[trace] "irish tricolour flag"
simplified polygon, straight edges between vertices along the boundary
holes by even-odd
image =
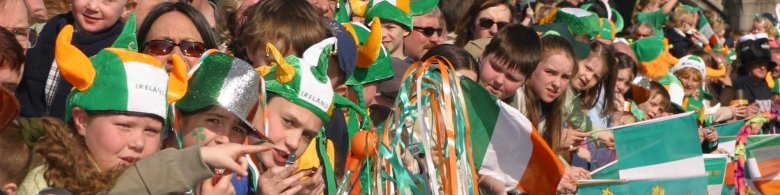
[[[780,194],[780,136],[776,136],[764,140],[747,146],[747,152],[748,156],[746,164],[750,178],[754,183],[756,188],[763,194]]]
[[[471,134],[474,165],[480,175],[489,176],[504,182],[507,189],[513,189],[517,187],[529,194],[555,194],[557,185],[564,171],[562,164],[528,119],[516,109],[497,99],[475,82],[462,77],[461,84],[466,102]]]
[[[692,112],[673,116],[645,121],[629,125],[614,128],[615,145],[618,158],[616,163],[592,174],[595,180],[581,182],[579,194],[706,194],[708,183],[704,163],[698,137],[697,119]],[[617,179],[613,172],[617,169]]]

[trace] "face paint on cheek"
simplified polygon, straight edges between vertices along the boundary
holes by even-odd
[[[202,127],[197,127],[192,133],[191,135],[194,139],[195,137],[195,144],[199,144],[201,142],[205,142],[206,138],[206,136],[203,132],[204,128]]]

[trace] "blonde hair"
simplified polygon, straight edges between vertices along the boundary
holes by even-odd
[[[758,17],[753,20],[755,22],[753,23],[758,23],[762,25],[762,26],[765,30],[768,37],[773,38],[777,37],[778,33],[771,21],[769,19],[762,17]]]
[[[696,24],[695,17],[694,13],[680,8],[679,8],[675,10],[675,11],[669,22],[670,22],[670,26],[677,28],[682,28],[684,22],[688,22],[693,23],[695,28],[697,27]]]
[[[700,71],[694,68],[689,67],[685,67],[673,73],[678,78],[682,80],[683,79],[691,78],[695,82],[699,83],[700,86],[703,78]]]
[[[221,45],[230,45],[235,39],[239,32],[234,32],[234,28],[239,24],[236,20],[235,14],[237,14],[239,8],[244,0],[220,0],[218,3],[215,15],[216,23],[216,31],[222,42]]]

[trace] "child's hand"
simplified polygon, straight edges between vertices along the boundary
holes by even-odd
[[[566,169],[561,180],[558,185],[557,189],[558,193],[567,194],[573,194],[577,191],[577,187],[576,182],[579,180],[589,179],[591,178],[588,171],[578,167],[571,167]]]
[[[614,142],[614,135],[610,132],[612,131],[601,131],[603,132],[598,132],[599,136],[599,138],[605,145],[608,149],[613,150],[615,145]]]
[[[589,135],[586,133],[580,132],[579,130],[575,129],[568,128],[564,128],[562,139],[563,139],[563,142],[561,146],[561,150],[569,151],[573,151],[578,149],[580,144],[581,146],[585,139]]]
[[[261,152],[269,150],[273,147],[269,146],[249,145],[244,145],[232,143],[224,144],[202,147],[200,148],[203,161],[212,168],[216,168],[227,169],[242,176],[248,176],[247,169],[248,164],[245,158],[241,158],[246,154],[249,154]]]
[[[297,165],[292,165],[287,167],[274,167],[263,173],[258,182],[259,190],[258,194],[269,195],[275,195],[279,194],[288,195],[296,194],[302,190],[303,186],[292,186],[292,184],[302,179],[306,174],[304,172],[294,173],[298,167]]]
[[[234,186],[232,185],[231,180],[234,174],[230,174],[222,177],[220,179],[216,185],[212,185],[212,180],[211,178],[201,183],[202,188],[201,189],[201,194],[206,195],[230,195],[235,194]]]
[[[297,194],[303,194],[318,195],[322,193],[325,189],[325,185],[324,181],[322,177],[323,168],[319,167],[316,172],[307,176],[311,177],[309,179],[305,179],[299,180],[290,185],[294,188],[300,186],[302,190]],[[311,171],[303,171],[307,172],[311,173]]]

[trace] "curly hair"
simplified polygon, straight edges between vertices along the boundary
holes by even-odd
[[[59,119],[48,117],[42,119],[45,129],[45,133],[39,140],[35,152],[42,157],[47,166],[44,176],[49,186],[63,188],[74,194],[94,194],[102,192],[108,192],[126,167],[117,167],[108,171],[101,171],[90,155],[83,139],[78,133]]]

